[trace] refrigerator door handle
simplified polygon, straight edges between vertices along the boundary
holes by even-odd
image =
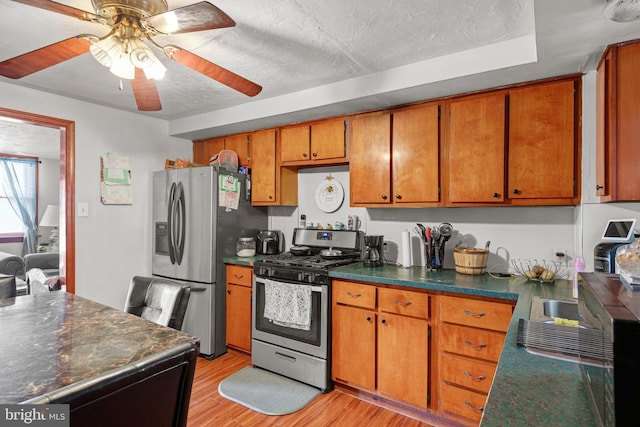
[[[176,241],[177,248],[176,249],[176,260],[179,265],[181,264],[183,258],[185,245],[186,235],[186,223],[185,200],[184,189],[182,183],[180,182],[177,187],[176,210],[177,215],[179,219],[177,226],[178,230],[178,235]]]
[[[176,260],[174,236],[174,222],[175,200],[176,184],[172,183],[170,188],[168,202],[167,222],[168,234],[168,249],[170,260],[172,265],[175,264]]]
[[[190,287],[191,292],[205,292],[206,290],[206,288],[200,287]]]

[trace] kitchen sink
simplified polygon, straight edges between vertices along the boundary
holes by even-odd
[[[556,318],[579,322],[581,318],[578,307],[578,302],[574,300],[551,299],[539,297],[532,298],[529,320],[521,319],[519,323],[518,336],[518,344],[525,346],[526,351],[530,353],[574,362],[578,361],[578,327],[561,324],[556,324]]]
[[[580,321],[580,319],[577,300],[568,300],[548,299],[540,297],[533,297],[532,300],[529,320],[533,321],[553,323],[555,318]]]

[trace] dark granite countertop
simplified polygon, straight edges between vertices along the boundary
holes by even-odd
[[[84,382],[97,381],[122,367],[143,365],[145,361],[160,353],[169,353],[199,344],[197,339],[179,331],[158,325],[138,317],[62,291],[56,291],[0,300],[0,403],[7,404],[35,401],[45,394]]]
[[[359,263],[331,270],[330,277],[368,282],[477,296],[517,300],[510,325],[481,423],[482,426],[591,426],[595,425],[578,364],[532,354],[516,344],[518,321],[521,317],[528,320],[532,296],[540,296],[546,298],[571,299],[571,281],[558,280],[553,284],[541,284],[527,281],[524,277],[504,278],[495,278],[488,275],[463,275],[451,270],[432,272],[419,267],[407,269],[390,265],[379,268],[365,267]]]
[[[261,260],[265,256],[259,255],[252,257],[227,257],[223,258],[223,263],[228,264],[246,266],[253,266],[255,262]]]

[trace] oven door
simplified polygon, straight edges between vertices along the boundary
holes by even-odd
[[[278,325],[264,317],[265,307],[265,278],[254,276],[252,307],[252,338],[261,341],[325,359],[327,359],[328,353],[329,303],[329,287],[325,285],[313,285],[294,283],[303,286],[312,286],[311,309],[311,324],[309,330],[305,330]],[[278,283],[293,283],[282,281]]]

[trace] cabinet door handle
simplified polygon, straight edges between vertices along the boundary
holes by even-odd
[[[237,279],[241,279],[245,276],[244,275],[240,275],[234,274],[234,277]]]
[[[227,292],[230,296],[231,293],[231,290],[227,290]]]
[[[381,322],[381,323],[386,325],[387,322],[386,319],[382,319]]]
[[[602,185],[596,185],[596,190],[600,190],[604,188]]]
[[[473,317],[477,318],[481,318],[485,316],[487,314],[483,312],[478,313],[474,313],[466,309],[464,311],[465,315],[466,314]]]
[[[371,317],[369,316],[367,316],[366,319],[369,323],[371,321]]]
[[[308,157],[308,155],[305,151],[305,153],[303,153],[303,157],[306,157],[304,158]]]
[[[481,349],[487,346],[486,344],[482,343],[481,343],[477,345],[473,345],[469,340],[465,340],[464,343],[469,346],[475,349]]]
[[[406,301],[408,302],[403,303],[396,299],[394,302],[397,305],[404,307],[406,307],[412,304],[411,301]]]
[[[383,195],[380,197],[384,200],[386,200],[388,196],[387,195]]]
[[[401,199],[401,195],[400,194],[396,194],[395,197],[397,199]]]
[[[495,192],[494,192],[492,196],[494,198],[498,198],[500,197],[499,193]]]
[[[513,189],[513,194],[520,194],[520,190],[518,189]]]
[[[347,295],[353,298],[358,298],[362,296],[362,294],[358,293],[360,294],[354,294],[349,291],[348,290]]]
[[[464,402],[465,406],[466,406],[472,410],[478,412],[482,412],[484,409],[484,407],[482,406],[478,408],[474,407],[470,402],[466,401]]]
[[[486,379],[486,377],[482,375],[476,377],[472,375],[467,371],[464,371],[463,374],[472,380],[478,382],[480,382]]]
[[[314,152],[312,155],[314,158],[318,156],[318,154]]]

